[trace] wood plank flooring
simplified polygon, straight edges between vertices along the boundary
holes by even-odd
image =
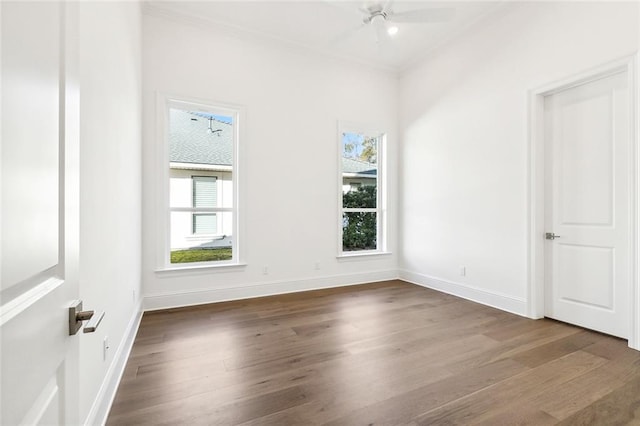
[[[626,341],[550,320],[534,321],[431,290],[398,281],[387,282],[145,313],[107,424],[112,425],[435,425],[581,425],[640,424],[640,353],[627,348]]]

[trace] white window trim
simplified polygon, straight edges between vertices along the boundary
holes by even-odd
[[[242,238],[244,227],[244,216],[240,207],[241,195],[243,191],[243,161],[240,146],[244,137],[244,126],[245,108],[239,105],[181,96],[176,96],[164,93],[157,93],[156,100],[156,132],[154,141],[159,143],[156,152],[156,174],[158,183],[156,195],[156,211],[162,213],[157,223],[156,235],[158,239],[156,243],[156,272],[213,269],[228,269],[236,266],[241,267],[245,266],[242,248]],[[222,115],[232,116],[234,121],[233,188],[233,208],[214,208],[219,212],[231,211],[233,216],[232,233],[232,259],[228,261],[195,262],[180,264],[171,264],[170,259],[170,219],[171,211],[179,211],[179,208],[170,208],[170,197],[169,190],[170,168],[175,165],[169,161],[169,110],[172,107],[188,110],[204,111]],[[193,212],[201,209],[188,208],[187,211]],[[212,210],[206,207],[206,211]]]
[[[338,194],[337,203],[338,218],[337,223],[338,227],[337,252],[337,259],[343,259],[367,257],[384,254],[391,254],[387,250],[387,234],[388,230],[387,215],[387,198],[386,165],[387,133],[374,126],[351,122],[339,121],[337,137],[338,152],[337,159],[338,164],[337,183]],[[376,181],[377,189],[377,207],[368,209],[343,208],[342,143],[342,133],[362,133],[368,135],[379,135]],[[377,248],[373,250],[343,251],[343,213],[351,211],[369,211],[377,213]]]

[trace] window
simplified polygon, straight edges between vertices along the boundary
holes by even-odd
[[[366,254],[385,251],[385,240],[386,224],[384,202],[386,198],[384,192],[385,188],[382,171],[385,135],[380,132],[363,130],[359,127],[342,125],[340,132],[340,180],[341,194],[339,222],[340,238],[340,255]]]
[[[167,130],[168,154],[168,217],[169,239],[163,255],[166,265],[172,267],[187,267],[193,264],[202,265],[221,265],[238,263],[237,231],[238,227],[237,202],[237,180],[238,110],[171,100],[167,104],[166,116],[168,120]]]

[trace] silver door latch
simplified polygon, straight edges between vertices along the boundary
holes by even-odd
[[[88,321],[83,330],[84,333],[91,333],[95,331],[102,320],[105,313],[101,311],[99,314],[95,315],[93,310],[83,311],[82,301],[77,300],[73,302],[69,309],[69,335],[75,335],[82,326],[83,321]]]
[[[555,234],[556,233],[548,232],[546,233],[545,234],[545,239],[549,240],[553,240],[559,238],[560,238],[560,236]]]

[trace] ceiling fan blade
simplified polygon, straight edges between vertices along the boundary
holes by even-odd
[[[450,21],[455,16],[456,10],[453,8],[433,8],[429,9],[420,9],[397,13],[389,13],[386,19],[388,21],[398,23],[437,23]]]
[[[391,11],[392,9],[393,3],[396,1],[394,0],[387,0],[384,5],[382,9],[382,11],[386,12],[387,13]]]
[[[383,19],[377,19],[368,24],[371,28],[374,41],[379,45],[388,37]]]
[[[349,29],[340,33],[336,36],[330,39],[329,44],[332,45],[336,45],[348,39],[365,27],[366,25],[365,23],[361,23],[357,26]]]
[[[362,13],[361,8],[357,6],[350,2],[346,2],[341,0],[325,0],[326,3],[336,8],[351,14],[361,17]]]

